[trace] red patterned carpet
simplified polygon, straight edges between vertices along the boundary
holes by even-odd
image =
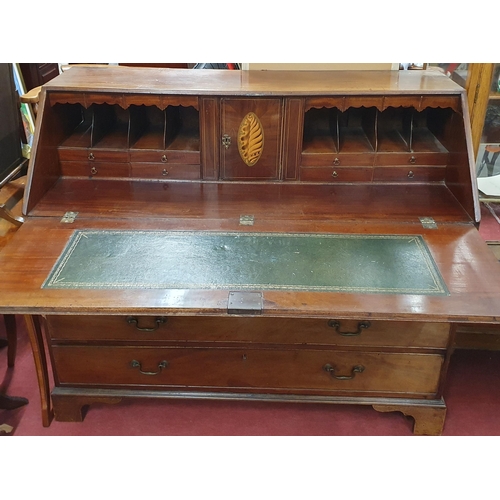
[[[243,402],[169,400],[129,400],[116,405],[98,404],[91,406],[83,423],[63,423],[54,421],[48,429],[41,425],[40,402],[33,360],[26,331],[22,320],[18,319],[19,330],[18,353],[15,367],[7,369],[6,349],[0,350],[0,393],[29,398],[29,405],[12,411],[0,410],[0,423],[12,425],[14,436],[408,436],[412,434],[413,421],[399,413],[378,413],[370,407],[345,405],[291,404]],[[472,351],[457,351],[452,358],[445,397],[448,408],[444,436],[489,436],[500,435],[500,352]],[[5,336],[3,321],[0,321],[0,338]]]
[[[481,221],[479,231],[484,240],[488,242],[496,242],[500,241],[500,204],[496,203],[489,203],[487,204],[481,203]]]

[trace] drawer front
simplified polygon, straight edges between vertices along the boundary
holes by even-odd
[[[58,150],[59,161],[89,161],[89,150],[85,148],[71,148],[59,147]]]
[[[109,161],[114,162],[129,162],[129,155],[128,151],[120,150],[110,150],[91,148],[71,148],[59,147],[58,150],[59,159],[62,161],[86,161],[105,162]]]
[[[406,165],[410,166],[419,165],[437,165],[446,166],[449,162],[449,153],[437,153],[415,152],[413,153],[378,153],[375,157],[375,166],[393,165],[400,166]]]
[[[94,177],[98,178],[103,177],[109,177],[128,178],[130,175],[130,165],[127,163],[105,162],[83,161],[61,161],[60,163],[62,176],[90,177]]]
[[[301,158],[301,165],[308,167],[323,167],[330,166],[334,167],[355,166],[362,166],[369,167],[373,166],[374,160],[374,154],[369,153],[357,154],[333,153],[302,153]]]
[[[147,162],[163,164],[166,163],[176,163],[192,165],[195,164],[200,164],[200,153],[196,151],[172,151],[164,150],[166,151],[136,150],[130,150],[130,162]]]
[[[443,356],[435,354],[409,354],[377,353],[300,349],[280,350],[260,349],[116,347],[86,346],[56,346],[52,348],[56,372],[55,376],[57,385],[71,385],[148,387],[152,386],[181,389],[210,389],[292,391],[351,394],[364,393],[385,393],[404,394],[408,397],[437,394]]]
[[[53,341],[149,341],[243,343],[251,343],[297,345],[358,346],[420,348],[446,348],[449,335],[449,324],[434,323],[338,320],[316,319],[305,319],[230,317],[138,317],[116,316],[64,316],[47,316],[46,320],[50,336]]]
[[[201,170],[199,165],[175,164],[174,163],[158,163],[131,163],[131,175],[133,178],[154,179],[165,179],[197,180],[201,178]]]
[[[373,174],[373,181],[396,182],[412,181],[419,182],[435,182],[444,181],[446,167],[442,167],[402,166],[397,167],[388,166],[384,167],[375,167]]]
[[[369,182],[372,180],[373,170],[372,168],[351,167],[320,167],[316,168],[308,167],[309,168],[300,167],[300,181],[319,182]]]

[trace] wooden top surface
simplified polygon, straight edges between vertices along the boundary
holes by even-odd
[[[463,89],[444,75],[435,71],[253,71],[140,68],[110,66],[104,68],[74,67],[60,75],[44,86],[48,91],[86,91],[191,95],[304,95],[393,94],[461,94]]]
[[[273,222],[279,226],[281,220],[301,220],[315,222],[337,220],[389,220],[418,222],[420,217],[432,217],[438,222],[471,222],[470,218],[444,184],[341,184],[255,183],[243,182],[213,183],[172,182],[168,183],[113,180],[100,181],[86,178],[61,178],[28,215],[39,217],[62,217],[66,211],[78,212],[80,218],[131,218],[135,220],[147,218],[220,219],[238,220],[241,215],[253,215],[256,221],[265,220]]]

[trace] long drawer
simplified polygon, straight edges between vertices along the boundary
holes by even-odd
[[[354,394],[371,392],[404,394],[408,397],[437,394],[439,377],[444,357],[437,354],[411,354],[300,349],[191,348],[88,346],[53,346],[56,385],[117,387],[124,386],[137,388],[151,386],[158,386],[181,389],[262,389],[274,391],[290,390],[338,392]]]
[[[380,321],[272,318],[256,317],[160,317],[106,316],[50,316],[46,318],[50,336],[53,341],[123,341],[222,342],[280,344],[332,345],[419,348],[446,348],[448,341],[450,325],[441,323],[427,323],[392,321]]]

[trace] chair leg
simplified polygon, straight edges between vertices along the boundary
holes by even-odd
[[[492,163],[492,174],[497,160],[500,155],[500,152],[495,152],[492,156],[491,165]]]
[[[15,315],[4,314],[4,319],[6,330],[7,337],[8,347],[7,346],[8,367],[12,367],[14,366],[17,348],[17,328]]]
[[[485,165],[488,165],[489,155],[488,156],[488,151],[485,149],[479,168],[476,175],[479,177]]]
[[[14,216],[11,211],[6,208],[5,204],[1,204],[0,207],[0,218],[4,219],[13,224],[19,227],[24,223],[24,218],[19,216]]]

